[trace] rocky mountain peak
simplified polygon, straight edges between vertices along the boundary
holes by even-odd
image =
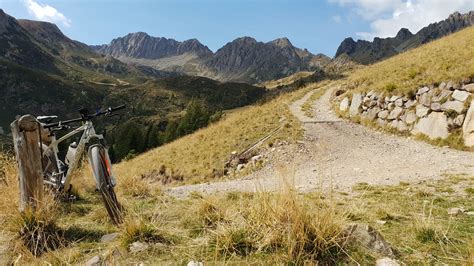
[[[6,14],[1,8],[0,11],[0,34],[8,30],[6,29],[11,26],[14,22],[15,24],[15,19]]]
[[[270,43],[275,45],[281,48],[288,47],[293,47],[293,46],[289,39],[285,37],[281,38],[279,38],[272,41]]]
[[[401,40],[405,40],[413,36],[413,35],[410,31],[410,30],[406,28],[401,28],[403,29],[400,29],[395,38]]]

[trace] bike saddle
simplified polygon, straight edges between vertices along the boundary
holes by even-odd
[[[41,123],[47,124],[52,122],[55,119],[59,117],[54,115],[53,115],[51,116],[38,116],[36,119]]]

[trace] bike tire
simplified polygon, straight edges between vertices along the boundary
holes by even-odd
[[[99,145],[95,145],[90,148],[89,154],[90,158],[90,162],[96,177],[97,187],[102,197],[105,207],[112,222],[117,225],[122,223],[123,219],[122,208],[117,199],[111,179],[110,172],[110,164],[106,155],[106,149]]]

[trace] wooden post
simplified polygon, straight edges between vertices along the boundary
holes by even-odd
[[[12,133],[16,158],[18,165],[20,196],[19,209],[22,212],[29,208],[35,209],[38,202],[42,201],[43,187],[43,182],[41,156],[39,127],[40,126],[37,120],[32,115],[26,115],[14,121],[11,125],[10,124]]]

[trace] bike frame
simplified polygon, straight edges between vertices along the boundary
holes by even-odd
[[[55,136],[52,137],[52,142],[48,146],[48,147],[43,153],[44,156],[49,150],[53,151],[56,160],[57,168],[59,172],[58,174],[61,179],[60,181],[60,185],[65,191],[69,191],[71,187],[70,182],[71,182],[72,174],[77,168],[79,164],[81,158],[85,152],[85,148],[92,138],[96,138],[100,140],[104,139],[103,135],[99,134],[96,134],[95,130],[91,121],[86,121],[83,125],[73,130],[60,138],[56,140]],[[58,155],[59,151],[58,145],[64,141],[81,132],[83,133],[79,142],[77,146],[76,153],[72,162],[69,163],[67,172],[64,177],[64,172],[61,170],[63,162],[59,159]]]

